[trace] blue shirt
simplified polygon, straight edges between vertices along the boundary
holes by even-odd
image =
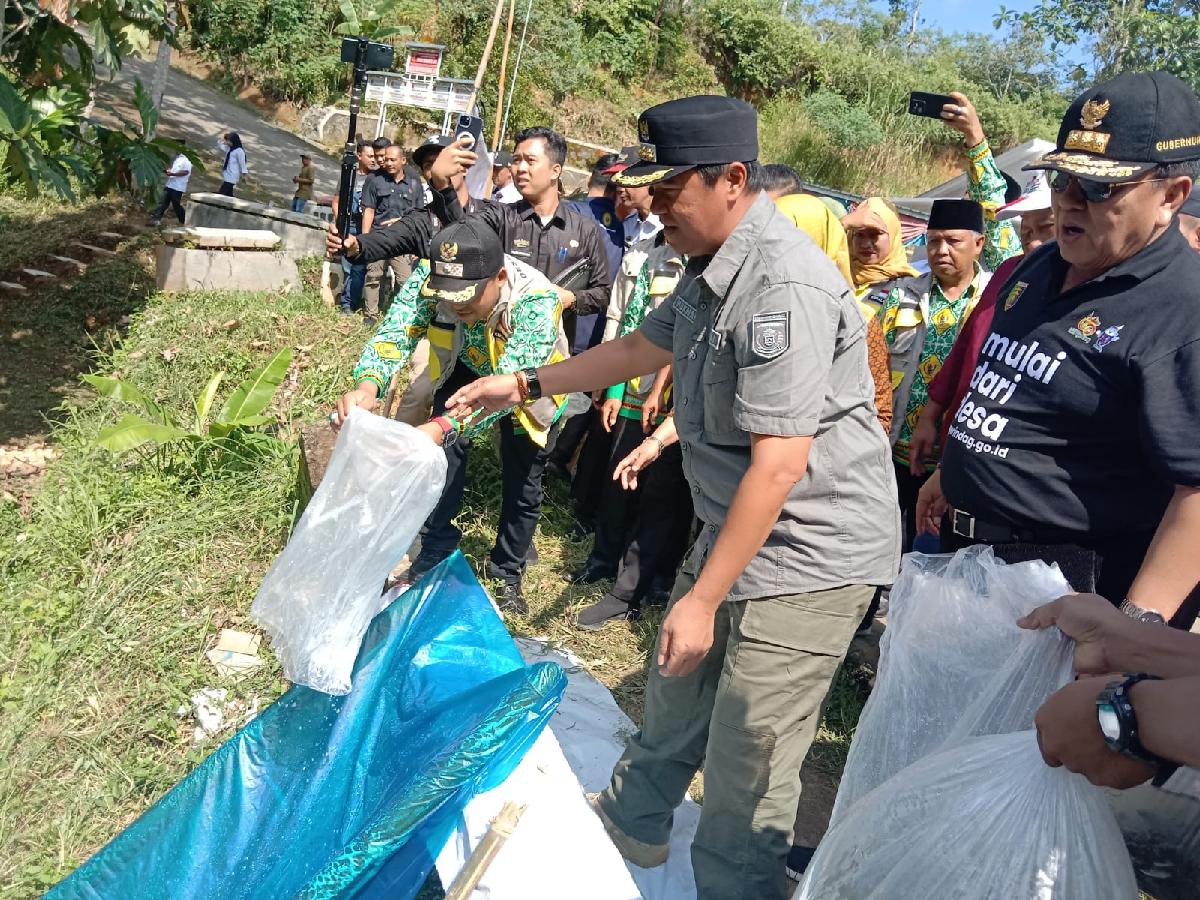
[[[594,218],[606,238],[601,243],[608,259],[610,277],[615,277],[619,269],[625,248],[624,227],[616,213],[614,200],[606,197],[592,197],[568,202],[580,212]],[[574,339],[571,348],[572,353],[579,353],[599,343],[603,334],[605,318],[603,312],[577,317]]]

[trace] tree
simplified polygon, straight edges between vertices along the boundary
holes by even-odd
[[[97,61],[115,70],[129,53],[147,50],[151,41],[164,36],[165,7],[162,0],[5,0],[0,24],[0,178],[17,180],[31,194],[46,186],[63,197],[73,197],[72,180],[95,186],[96,157],[106,150],[84,119],[92,95]],[[144,133],[133,141],[148,146]],[[89,32],[90,42],[79,32],[82,27]]]
[[[1054,50],[1061,46],[1085,46],[1095,58],[1092,70],[1083,74],[1088,81],[1103,81],[1123,71],[1165,69],[1183,78],[1200,89],[1200,9],[1194,0],[1043,0],[1034,10],[1022,13],[1002,7],[995,20],[998,27],[1002,23],[1018,25],[1045,38]]]

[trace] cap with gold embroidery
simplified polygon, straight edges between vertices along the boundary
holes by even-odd
[[[751,105],[735,98],[720,96],[701,95],[669,101],[647,109],[638,121],[638,160],[622,171],[614,174],[612,180],[617,186],[640,187],[657,183],[703,165],[713,165],[756,160],[758,156],[757,113]]]
[[[474,300],[480,285],[497,275],[504,263],[504,254],[498,235],[480,220],[469,217],[444,228],[434,235],[430,243],[430,274],[421,290],[421,296],[432,297],[451,303],[468,303]]]
[[[1124,73],[1083,93],[1069,108],[1060,127],[1056,149],[1023,168],[1027,170],[1045,169],[1056,170],[1101,182],[1117,182],[1133,179],[1159,165],[1200,159],[1200,102],[1187,84],[1167,72],[1156,71],[1147,73]]]

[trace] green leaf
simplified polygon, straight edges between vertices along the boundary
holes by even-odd
[[[154,187],[158,183],[161,173],[169,162],[153,145],[137,142],[131,142],[122,147],[120,154],[128,163],[135,182],[140,187]]]
[[[275,417],[263,415],[253,415],[233,420],[225,424],[235,427],[254,427],[269,424],[275,422]]]
[[[197,400],[195,405],[197,417],[195,430],[197,434],[204,434],[209,414],[217,391],[226,374],[222,371],[213,375],[206,387]]]
[[[344,22],[338,27],[338,33],[352,35],[357,34],[360,28],[360,24],[358,14],[351,0],[340,0],[339,6]],[[344,31],[340,30],[343,28],[347,29]]]
[[[262,413],[269,405],[276,391],[283,380],[292,360],[292,352],[290,348],[286,348],[275,355],[264,367],[253,373],[239,385],[232,395],[227,399],[217,418],[218,423],[229,424]]]
[[[151,422],[141,417],[131,414],[124,417],[114,425],[102,430],[97,437],[97,444],[115,453],[122,453],[147,443],[163,444],[181,440],[190,436],[187,432],[174,426]]]
[[[16,87],[4,74],[0,72],[0,133],[11,139],[24,134],[31,125],[32,111],[30,104],[18,92]]]
[[[134,385],[114,378],[92,375],[82,375],[82,380],[89,384],[100,394],[114,399],[138,404],[148,414],[158,419],[161,423],[171,424],[169,420],[158,405],[150,398]]]
[[[143,137],[150,137],[156,132],[159,116],[159,112],[139,77],[135,82],[135,102],[138,109],[141,121]]]

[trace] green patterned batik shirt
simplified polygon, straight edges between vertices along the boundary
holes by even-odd
[[[996,211],[1005,204],[1006,183],[986,140],[965,150],[968,159],[967,172],[969,198],[981,204],[984,212],[985,242],[982,257],[984,267],[993,272],[1004,261],[1023,252],[1018,234],[1011,220],[1000,222],[996,221]]]
[[[522,369],[545,365],[550,359],[558,335],[558,296],[551,290],[524,292],[512,305],[509,316],[511,332],[494,366],[489,351],[487,323],[481,321],[457,326],[462,331],[462,344],[458,359],[477,375],[510,374]],[[354,370],[353,379],[356,384],[368,379],[376,384],[382,397],[396,372],[407,366],[418,343],[426,334],[436,312],[437,300],[420,296],[420,290],[429,274],[428,262],[422,259],[402,287],[375,333],[368,341]],[[469,436],[482,432],[508,411],[499,411],[472,421],[462,434]]]

